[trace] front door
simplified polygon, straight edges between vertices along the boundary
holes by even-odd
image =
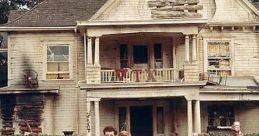
[[[152,110],[152,106],[133,106],[131,107],[130,108],[130,124],[131,132],[133,136],[153,136],[153,123]]]

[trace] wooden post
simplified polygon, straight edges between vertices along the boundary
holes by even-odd
[[[192,61],[196,61],[197,59],[197,37],[198,36],[194,35],[193,35],[192,39],[193,37],[192,42]]]
[[[92,38],[90,37],[88,37],[87,42],[87,63],[88,65],[92,65]]]
[[[190,42],[189,35],[185,35],[185,61],[188,62],[190,61],[190,59],[189,56],[190,58],[189,51],[189,45],[190,47],[189,42]]]
[[[86,121],[87,125],[87,131],[86,136],[91,136],[91,101],[87,100],[87,106],[86,104],[87,114],[86,112],[87,116],[86,114],[87,118],[86,116],[87,119],[87,123]]]
[[[100,62],[99,58],[100,54],[99,53],[99,48],[100,44],[99,46],[100,41],[99,43],[99,37],[96,37],[95,40],[95,54],[94,65],[99,66],[100,64],[99,60]]]
[[[194,112],[195,124],[194,128],[195,126],[195,132],[197,133],[201,133],[201,124],[200,109],[200,101],[199,100],[195,100],[194,102],[194,106],[195,110]]]
[[[188,136],[192,136],[193,131],[193,127],[192,114],[192,100],[187,100],[187,111],[188,125]]]
[[[94,101],[95,109],[95,136],[100,136],[100,117],[99,104],[100,100],[96,100]]]

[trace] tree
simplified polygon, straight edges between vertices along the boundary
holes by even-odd
[[[28,9],[28,10],[33,7],[39,3],[43,1],[44,0],[0,0],[0,24],[3,24],[7,22],[8,20],[9,11],[12,10],[24,9]]]

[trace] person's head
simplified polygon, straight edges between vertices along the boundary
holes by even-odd
[[[119,136],[131,136],[129,132],[125,131],[121,131],[119,134]]]
[[[116,136],[117,135],[117,131],[115,130],[116,129],[111,126],[106,126],[108,127],[105,127],[103,131],[104,135],[105,136]]]

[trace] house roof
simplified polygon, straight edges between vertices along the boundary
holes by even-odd
[[[44,1],[25,13],[5,24],[4,25],[4,26],[13,27],[53,27],[72,26],[76,26],[76,20],[88,20],[97,10],[101,8],[101,6],[107,1],[105,0],[46,0]]]
[[[88,21],[99,9],[101,10],[102,5],[109,5],[109,1],[112,1],[110,0],[45,0],[39,4],[32,9],[21,15],[15,19],[13,18],[7,23],[1,26],[4,27],[67,27],[74,26],[78,25],[76,21]],[[257,3],[252,4],[247,0],[243,0],[247,6],[248,5],[254,12],[259,14],[259,4]]]

